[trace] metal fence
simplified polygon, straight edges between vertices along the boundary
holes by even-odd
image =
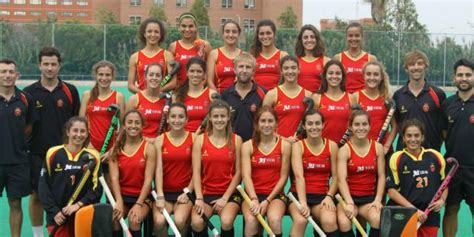
[[[37,54],[43,46],[56,46],[62,54],[62,59],[61,77],[67,80],[92,80],[91,69],[93,64],[100,60],[106,59],[114,63],[118,67],[118,80],[126,80],[130,55],[141,48],[137,35],[138,26],[114,25],[86,25],[78,23],[53,23],[16,23],[0,22],[0,58],[8,57],[17,61],[22,78],[33,79],[39,77]],[[405,83],[407,78],[404,67],[403,58],[406,53],[414,49],[418,49],[426,53],[430,61],[427,78],[431,82],[440,86],[451,86],[452,66],[457,59],[462,58],[474,59],[474,34],[449,34],[443,33],[421,34],[401,32],[385,32],[365,31],[364,36],[364,50],[374,54],[386,67],[392,85],[399,85]],[[327,30],[322,32],[326,46],[326,55],[330,57],[346,48],[345,37],[345,31]],[[297,29],[279,29],[277,33],[277,47],[293,55],[295,42],[298,33]],[[210,42],[213,47],[218,47],[222,45],[222,40],[219,32],[213,32],[205,27],[200,29],[200,36]],[[180,38],[177,28],[168,27],[166,31],[166,39],[162,46],[166,48],[172,42]],[[253,32],[246,32],[240,36],[240,47],[245,50],[249,49],[253,40]]]

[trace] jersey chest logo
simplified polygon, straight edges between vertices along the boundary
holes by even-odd
[[[62,108],[64,105],[64,101],[62,99],[58,99],[57,102],[57,106],[58,108]]]
[[[20,117],[22,114],[22,112],[20,108],[18,107],[16,107],[14,111],[14,113],[16,117]]]
[[[469,122],[472,124],[474,124],[474,114],[471,114],[470,119],[469,117]]]
[[[424,103],[422,109],[423,107],[423,111],[426,112],[424,113],[429,112],[430,108],[431,107],[427,104],[429,103]]]

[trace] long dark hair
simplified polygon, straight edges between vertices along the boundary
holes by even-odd
[[[69,142],[69,137],[67,133],[68,133],[74,123],[77,122],[83,123],[85,124],[87,133],[87,137],[84,142],[82,146],[83,148],[88,146],[90,140],[89,127],[87,119],[82,117],[76,116],[72,116],[65,124],[63,130],[63,142],[64,144],[68,144]]]
[[[123,148],[126,142],[126,139],[125,122],[127,118],[130,114],[138,114],[141,120],[143,127],[145,124],[145,119],[141,113],[137,110],[136,109],[132,109],[132,110],[127,111],[124,115],[121,122],[122,126],[112,149],[112,154],[111,159],[115,161]],[[142,136],[142,134],[139,135]]]
[[[184,101],[189,90],[189,80],[187,77],[183,84],[175,90],[176,100],[176,101],[180,102],[184,102]],[[200,57],[193,57],[187,62],[186,67],[186,73],[192,65],[195,64],[199,65],[203,70],[204,73],[208,72],[207,71],[207,65],[205,60]]]
[[[324,68],[323,72],[321,76],[323,79],[321,83],[321,85],[317,93],[321,94],[327,92],[329,86],[327,80],[327,72],[330,66],[335,65],[336,65],[341,69],[341,73],[342,79],[340,85],[340,89],[343,91],[347,90],[346,89],[346,76],[345,69],[341,62],[337,60],[330,60],[329,63],[328,61],[324,67]]]
[[[266,26],[270,26],[272,30],[275,35],[275,39],[276,37],[276,26],[274,22],[268,19],[263,19],[257,24],[256,31],[254,36],[253,43],[249,51],[254,57],[256,57],[261,53],[262,49],[262,45],[258,38],[259,32],[261,27]]]
[[[302,27],[297,37],[297,41],[295,47],[295,55],[298,57],[303,57],[308,55],[305,55],[305,50],[303,44],[303,39],[302,39],[304,31],[311,31],[313,32],[315,36],[316,42],[315,48],[311,51],[312,56],[317,57],[324,56],[325,52],[325,44],[321,35],[319,31],[313,25],[309,24],[307,24]]]
[[[258,126],[258,124],[259,120],[263,113],[268,112],[273,115],[277,126],[278,124],[278,117],[276,112],[273,107],[266,105],[264,105],[258,110],[255,116],[253,123],[254,131],[253,130],[252,143],[256,146],[258,146],[261,141],[261,132]]]
[[[307,113],[305,113],[302,119],[302,124],[304,125],[306,123],[307,119],[307,117],[312,115],[317,114],[320,116],[322,124],[323,122],[323,125],[325,120],[323,114],[318,109],[310,108]],[[307,138],[307,134],[306,129],[303,129],[302,133],[302,137],[305,138]]]
[[[90,92],[90,97],[88,103],[90,104],[96,100],[99,96],[99,91],[97,79],[97,74],[99,69],[102,68],[106,67],[112,70],[112,80],[115,80],[117,69],[115,65],[111,62],[106,60],[103,60],[98,62],[93,66],[92,73],[93,78],[95,78],[96,82]]]

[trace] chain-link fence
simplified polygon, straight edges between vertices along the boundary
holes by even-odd
[[[138,26],[114,25],[86,25],[78,23],[61,24],[33,23],[10,23],[2,22],[0,26],[0,58],[8,57],[16,60],[23,78],[31,79],[39,77],[37,54],[43,46],[56,46],[60,51],[63,57],[61,72],[61,77],[67,80],[91,80],[91,66],[99,60],[107,59],[117,65],[118,71],[118,80],[126,80],[129,56],[141,48],[137,35]],[[411,50],[418,49],[426,53],[430,61],[427,78],[434,84],[442,86],[451,86],[452,66],[457,59],[465,57],[472,60],[474,56],[474,34],[422,34],[398,32],[385,32],[365,31],[364,50],[374,54],[386,67],[392,85],[399,85],[405,83],[407,78],[404,68],[404,55]],[[326,55],[330,57],[346,48],[344,31],[328,30],[322,32],[326,46]],[[298,29],[279,29],[277,35],[277,47],[293,54]],[[200,30],[200,36],[210,42],[213,47],[218,47],[222,45],[220,33],[211,31],[203,26]],[[172,42],[180,38],[177,28],[167,28],[166,39],[162,46],[166,48]],[[240,47],[245,50],[249,50],[253,40],[253,32],[242,34],[240,38]]]

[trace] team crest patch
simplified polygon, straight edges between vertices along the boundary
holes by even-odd
[[[17,109],[16,107],[14,113],[16,117],[20,117],[22,114],[22,113],[21,109],[17,107]]]
[[[469,117],[469,122],[472,124],[474,124],[474,114],[471,114],[470,119]]]
[[[255,113],[257,109],[257,108],[256,104],[252,104],[250,107],[250,111],[253,113]]]
[[[435,172],[435,165],[432,163],[431,162],[430,169],[432,173]]]
[[[321,71],[322,69],[321,65],[319,64],[318,63],[316,67],[317,71]]]
[[[191,146],[187,146],[186,149],[186,154],[191,154],[192,148]]]
[[[64,105],[64,101],[62,99],[58,99],[57,102],[57,106],[58,108],[62,108]]]
[[[422,108],[423,108],[424,113],[425,112],[429,112],[430,107],[429,106],[427,103],[425,103]]]

